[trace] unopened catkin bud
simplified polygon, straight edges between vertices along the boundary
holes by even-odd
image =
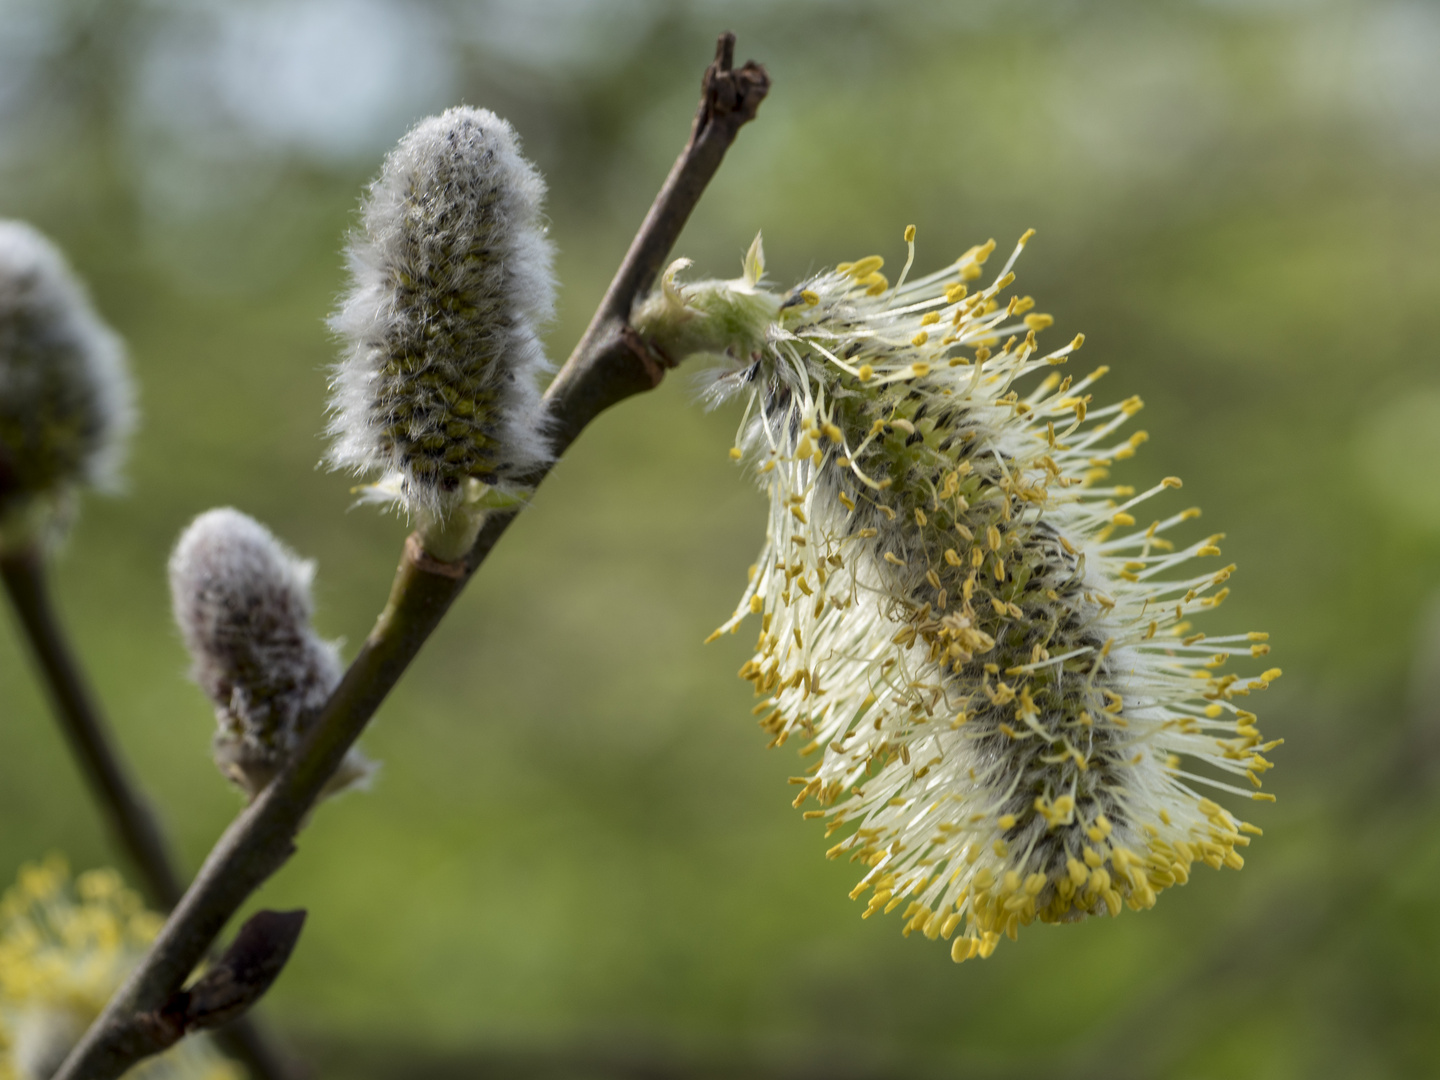
[[[524,488],[523,477],[550,458],[537,376],[549,367],[536,331],[553,313],[552,250],[541,211],[546,185],[537,170],[522,156],[512,126],[487,110],[459,107],[418,123],[391,152],[363,202],[361,227],[348,248],[352,284],[330,324],[349,346],[332,380],[331,464],[382,476],[375,490],[398,497],[408,510],[434,517],[447,515],[473,481],[496,488]]]
[[[337,646],[320,638],[311,627],[313,562],[300,559],[258,522],[233,508],[211,510],[197,517],[180,537],[168,565],[174,615],[193,660],[191,675],[214,703],[219,727],[214,742],[215,761],[227,778],[253,797],[276,775],[308,731],[343,673]],[[332,794],[367,778],[373,765],[352,749],[328,787]]]
[[[55,524],[76,485],[114,486],[125,439],[133,424],[132,394],[120,340],[98,316],[58,248],[33,228],[19,221],[0,221],[0,546],[22,543]]]

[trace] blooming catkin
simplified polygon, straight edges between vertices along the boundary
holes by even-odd
[[[541,175],[521,154],[511,125],[487,110],[459,107],[420,122],[390,153],[363,203],[361,228],[348,249],[352,284],[331,324],[348,346],[332,380],[331,463],[339,467],[384,474],[377,488],[400,498],[409,509],[441,514],[471,477],[488,485],[513,486],[550,457],[537,378],[549,366],[536,331],[553,313],[552,251],[541,214],[545,188]]]
[[[0,897],[0,1080],[48,1080],[147,950],[164,922],[111,870],[90,870],[71,882],[64,861],[53,856],[41,863],[22,866],[17,883]],[[221,1056],[204,1033],[187,1037],[162,1054],[141,1063],[125,1074],[138,1080],[242,1080],[243,1071]]]
[[[77,484],[114,485],[126,435],[133,425],[132,394],[119,338],[101,321],[59,250],[31,226],[15,221],[0,221],[0,532],[6,531],[7,521],[35,506],[56,508]]]
[[[169,562],[169,575],[174,616],[193,659],[192,676],[215,705],[218,725],[213,747],[218,767],[252,798],[275,776],[311,726],[343,673],[336,644],[320,639],[311,627],[313,562],[301,560],[253,518],[229,508],[208,511],[196,518],[181,536]],[[353,749],[326,790],[335,792],[368,778],[373,766]]]
[[[798,735],[816,764],[793,782],[838,839],[828,856],[858,862],[862,875],[852,897],[871,891],[865,915],[901,908],[905,931],[951,940],[954,960],[986,955],[1021,926],[1151,906],[1161,890],[1186,881],[1195,862],[1239,868],[1253,828],[1201,793],[1202,788],[1257,800],[1269,749],[1241,700],[1280,676],[1277,668],[1247,679],[1225,665],[1269,653],[1264,633],[1206,637],[1189,620],[1224,601],[1233,566],[1201,572],[1193,561],[1219,555],[1217,535],[1177,547],[1167,534],[1200,513],[1184,509],[1141,527],[1134,514],[1142,502],[1181,484],[1172,477],[1142,492],[1108,481],[1111,464],[1131,456],[1147,436],[1115,434],[1142,406],[1137,398],[1093,408],[1090,389],[1106,368],[1076,379],[1057,373],[1084,339],[1044,353],[1037,335],[1053,322],[1026,297],[1003,298],[1028,233],[992,284],[970,292],[994,243],[973,249],[937,274],[891,287],[878,255],[839,266],[774,299],[775,318],[717,349],[733,358],[715,377],[714,393],[747,399],[735,457],[751,460],[771,503],[766,543],[735,615],[721,630],[733,630],[750,613],[762,616],[755,656],[740,671],[763,700],[755,711],[775,747]],[[700,318],[704,293],[728,290],[760,294],[757,261],[741,281],[665,285]],[[652,300],[637,311],[637,327],[654,338],[682,317],[671,300],[668,320]]]

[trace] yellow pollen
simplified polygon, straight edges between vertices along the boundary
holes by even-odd
[[[878,255],[872,255],[863,258],[849,265],[841,264],[844,268],[842,272],[847,273],[858,282],[881,269],[884,265],[884,258]]]

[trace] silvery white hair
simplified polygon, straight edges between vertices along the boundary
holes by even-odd
[[[201,513],[181,535],[168,564],[174,616],[193,661],[190,674],[215,705],[219,728],[213,742],[217,765],[229,779],[253,797],[275,776],[312,726],[343,673],[337,644],[321,639],[312,628],[311,584],[316,564],[301,559],[258,522],[235,509],[225,508]],[[368,776],[372,765],[352,750],[330,787],[336,791]]]
[[[409,509],[443,513],[447,502],[471,478],[497,486],[523,487],[525,475],[551,459],[537,377],[549,367],[537,330],[554,312],[553,254],[542,215],[545,181],[521,153],[511,125],[488,110],[458,107],[418,123],[390,153],[362,203],[361,228],[349,244],[350,287],[330,324],[348,347],[332,379],[330,464],[360,472],[378,472]]]

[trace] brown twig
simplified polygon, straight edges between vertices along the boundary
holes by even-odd
[[[174,907],[182,895],[180,880],[157,819],[131,777],[114,738],[96,704],[60,625],[47,585],[43,555],[35,547],[0,554],[0,576],[41,675],[56,718],[113,837],[136,871],[140,888],[154,904],[167,911]],[[245,1064],[256,1080],[287,1080],[294,1072],[254,1022],[247,1018],[214,1033],[226,1052]]]
[[[64,1063],[53,1080],[113,1080],[143,1056],[125,1036],[134,1017],[158,1010],[179,990],[208,947],[252,892],[290,857],[297,832],[328,779],[515,514],[494,513],[482,529],[458,576],[453,565],[437,568],[413,535],[407,542],[387,606],[296,756],[223,834],[147,955]],[[701,102],[688,141],[652,205],[584,336],[546,393],[557,456],[604,408],[655,386],[663,373],[627,333],[629,313],[638,297],[654,282],[663,262],[742,125],[754,117],[769,88],[768,74],[754,62],[733,69],[733,34],[720,37],[716,57],[704,74]]]

